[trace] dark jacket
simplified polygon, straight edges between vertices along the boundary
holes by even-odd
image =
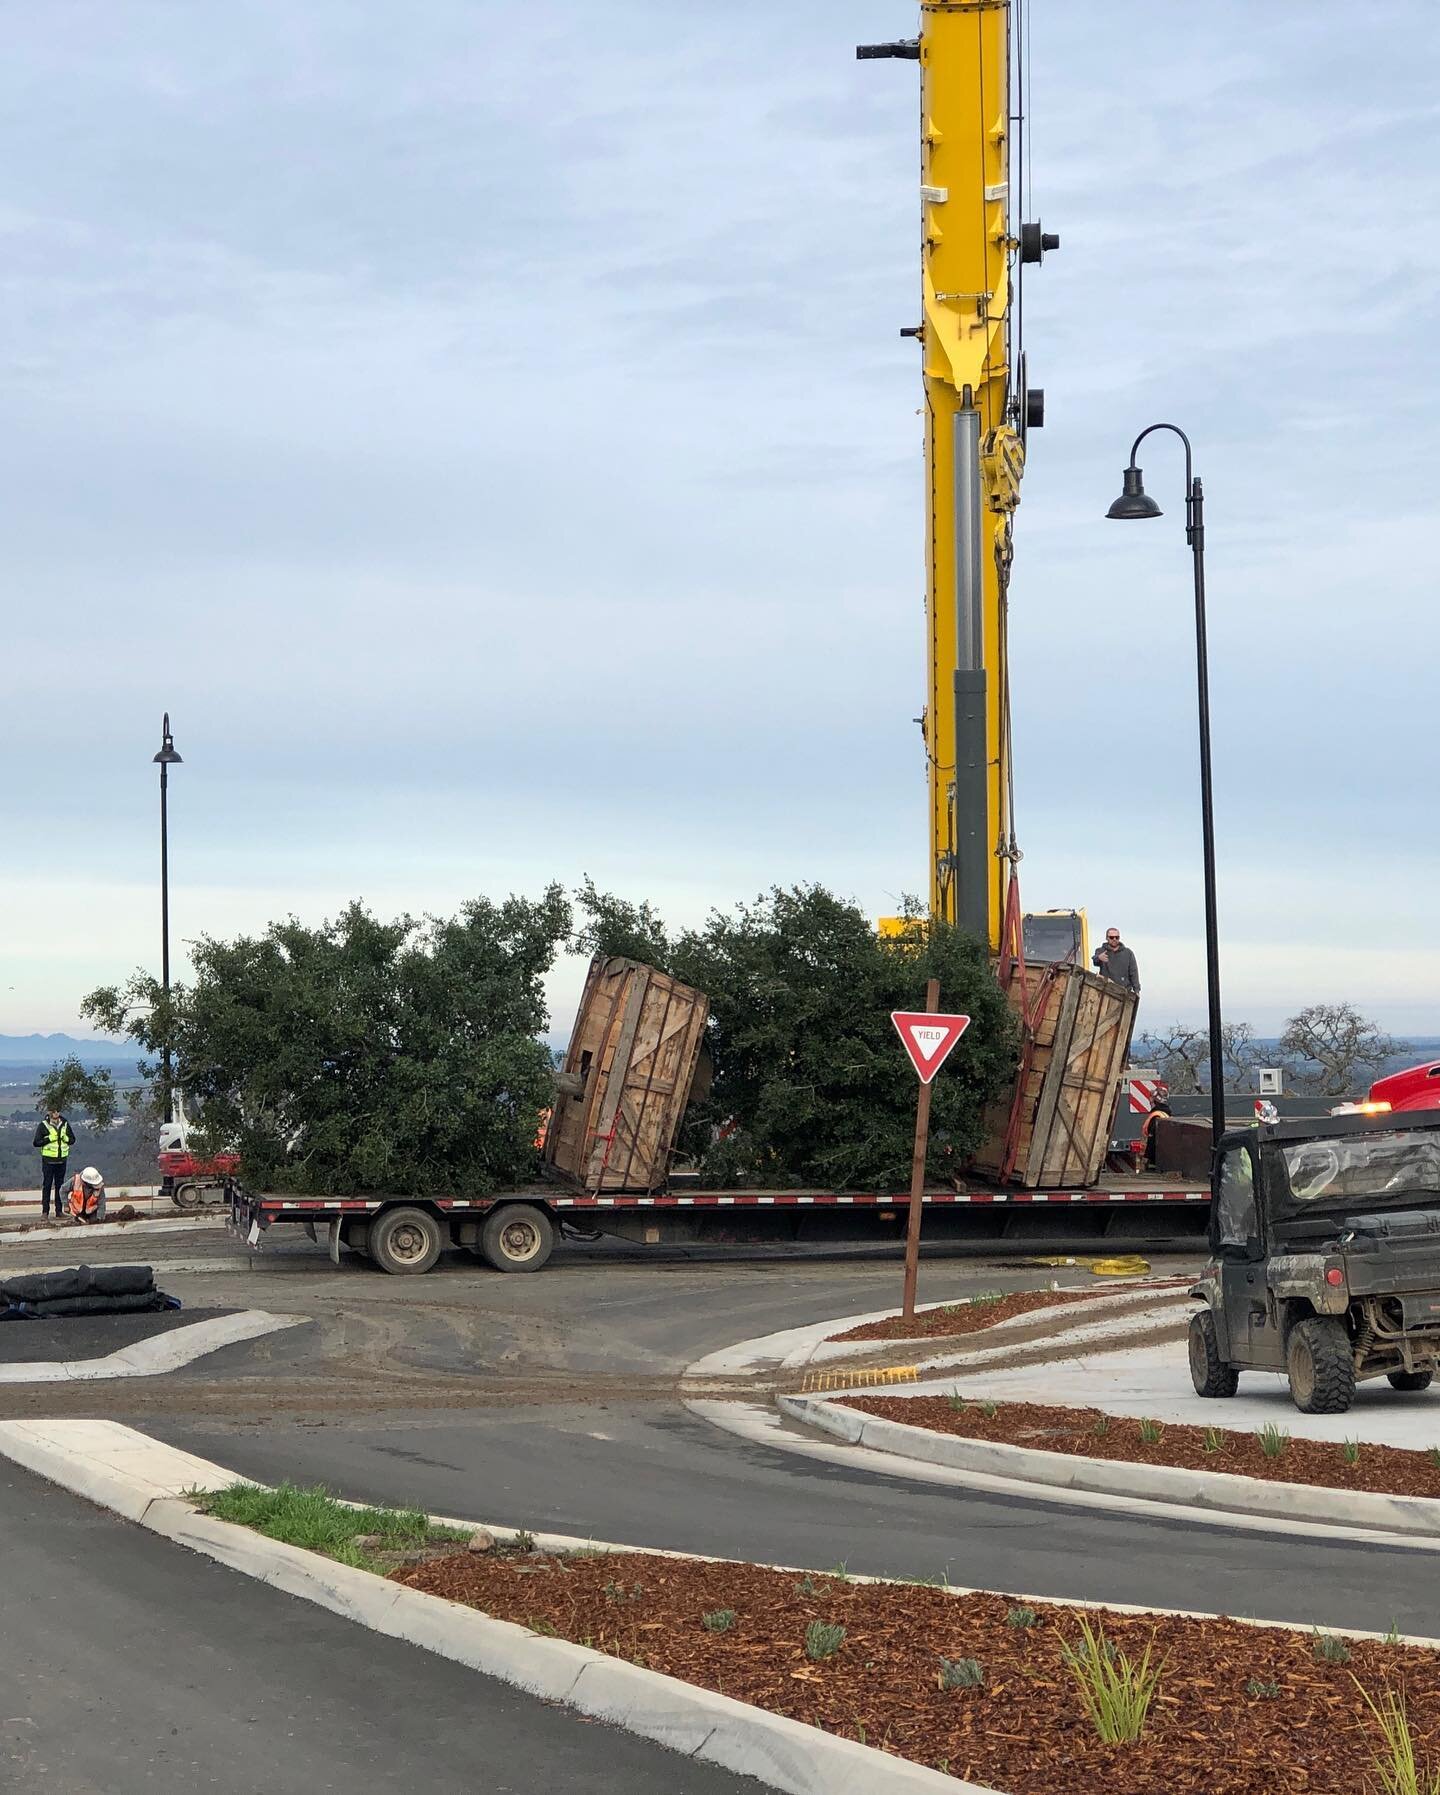
[[[62,1115],[58,1123],[61,1151],[60,1158],[66,1158],[74,1144],[73,1132],[67,1118]],[[43,1119],[38,1123],[31,1145],[37,1149],[43,1148],[47,1143],[49,1136],[49,1124]]]
[[[1138,996],[1140,988],[1136,958],[1132,950],[1122,943],[1113,949],[1103,944],[1092,954],[1092,962],[1100,975],[1131,990]]]

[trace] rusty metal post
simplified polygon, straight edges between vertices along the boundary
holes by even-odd
[[[918,1254],[923,1206],[923,1197],[928,1140],[932,1082],[921,1078],[917,1098],[916,1121],[907,1225],[902,1312],[906,1320],[914,1317],[918,1271]],[[939,1010],[939,979],[931,978],[926,987],[925,1011],[932,1014]]]

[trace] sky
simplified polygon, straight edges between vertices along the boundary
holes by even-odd
[[[918,354],[897,332],[918,319],[916,67],[854,61],[855,43],[914,34],[917,10],[896,0],[731,0],[723,9],[635,0],[411,0],[398,4],[53,0],[0,19],[0,504],[7,562],[0,1032],[78,1028],[80,994],[159,958],[156,750],[166,709],[183,759],[170,786],[173,939],[235,936],[289,913],[317,922],[359,895],[381,914],[434,912],[588,875],[686,925],[772,885],[817,879],[880,914],[925,884],[923,532]],[[1033,1],[1030,208],[1063,243],[1026,282],[1026,347],[1048,420],[1030,444],[1011,596],[1017,804],[1027,906],[1087,906],[1094,931],[1116,922],[1140,958],[1143,1024],[1204,1015],[1192,605],[1178,446],[1152,439],[1141,458],[1165,519],[1125,528],[1103,520],[1134,435],[1161,418],[1187,428],[1205,481],[1222,972],[1226,1013],[1267,1033],[1305,1002],[1349,999],[1399,1033],[1440,1033],[1432,718],[1439,661],[1433,596],[1440,181],[1440,12],[1378,0],[1361,31],[1341,6]],[[550,981],[556,1027],[568,1027],[582,969],[567,959]]]

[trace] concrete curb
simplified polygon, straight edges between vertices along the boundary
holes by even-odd
[[[683,1379],[705,1379],[765,1371],[791,1371],[838,1359],[889,1349],[901,1354],[945,1349],[945,1337],[923,1337],[894,1341],[834,1342],[831,1335],[894,1315],[894,1308],[831,1319],[748,1339],[701,1357],[684,1370]],[[1103,1316],[1117,1307],[1135,1303],[1152,1279],[1116,1280],[1114,1288],[1096,1292],[1093,1286],[1063,1286],[1055,1293],[1087,1298],[1038,1314],[1052,1313],[1066,1319],[1083,1311]],[[1034,1324],[1038,1312],[1033,1311],[956,1339],[986,1343],[1007,1329]],[[943,1302],[918,1305],[918,1314],[949,1306]],[[1168,1294],[1159,1290],[1157,1300]]]
[[[989,1790],[663,1675],[403,1586],[201,1514],[164,1484],[116,1464],[113,1443],[109,1463],[98,1463],[63,1423],[0,1423],[0,1453],[84,1497],[235,1570],[357,1622],[696,1759],[756,1778],[787,1795],[999,1795]],[[237,1479],[219,1467],[175,1453],[195,1468],[196,1487],[221,1487]],[[71,1424],[110,1431],[106,1440],[130,1433],[109,1423]],[[136,1452],[168,1465],[170,1449],[148,1454]]]
[[[181,1232],[196,1229],[218,1230],[224,1225],[220,1217],[204,1218],[186,1216],[182,1219],[163,1219],[151,1216],[139,1216],[128,1222],[107,1222],[46,1228],[0,1227],[0,1237],[18,1245],[68,1240],[126,1237],[138,1234]]]
[[[249,1310],[192,1324],[129,1345],[104,1356],[88,1360],[0,1363],[0,1384],[29,1384],[105,1380],[163,1375],[217,1350],[306,1322],[306,1315],[280,1316],[261,1310]]]
[[[958,1470],[999,1476],[1060,1491],[1074,1491],[1180,1505],[1222,1515],[1229,1513],[1361,1529],[1375,1535],[1440,1538],[1440,1500],[1323,1489],[1303,1484],[1270,1484],[1235,1474],[1095,1460],[998,1443],[974,1441],[868,1415],[820,1397],[781,1395],[775,1399],[782,1414],[852,1445]]]

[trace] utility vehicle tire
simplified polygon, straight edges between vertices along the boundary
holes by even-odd
[[[1303,1413],[1337,1414],[1347,1412],[1353,1402],[1355,1383],[1353,1355],[1350,1340],[1343,1323],[1338,1318],[1310,1316],[1297,1323],[1291,1331],[1287,1345],[1287,1366],[1290,1391],[1295,1407]]]
[[[1189,1328],[1189,1361],[1194,1389],[1199,1396],[1209,1398],[1226,1398],[1235,1396],[1238,1385],[1238,1370],[1221,1359],[1213,1315],[1208,1308],[1193,1316]]]
[[[429,1271],[438,1260],[443,1244],[441,1226],[429,1212],[416,1207],[401,1207],[381,1213],[380,1218],[369,1225],[368,1253],[384,1271],[393,1275],[418,1275]]]
[[[553,1251],[554,1228],[549,1216],[540,1208],[527,1204],[510,1203],[491,1210],[482,1225],[479,1244],[479,1255],[492,1267],[503,1272],[534,1272],[542,1268]]]
[[[1387,1374],[1387,1380],[1393,1389],[1401,1392],[1414,1393],[1423,1391],[1430,1386],[1434,1374],[1430,1371],[1411,1372],[1397,1371]]]

